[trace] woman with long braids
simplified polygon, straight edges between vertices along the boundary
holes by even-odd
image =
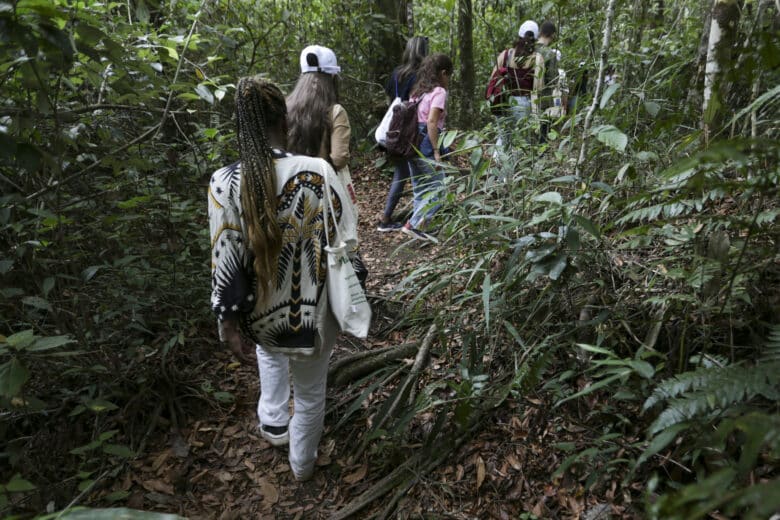
[[[289,443],[289,462],[295,477],[302,481],[311,477],[323,428],[328,359],[339,328],[329,309],[326,284],[325,224],[329,226],[329,235],[334,237],[336,225],[345,241],[356,242],[356,220],[345,192],[332,168],[325,160],[291,154],[285,151],[287,131],[285,98],[276,86],[256,76],[239,79],[236,95],[237,133],[240,161],[216,171],[211,178],[208,193],[208,206],[212,252],[212,285],[211,306],[218,318],[220,337],[240,361],[259,365],[261,393],[258,406],[260,434],[275,447]],[[325,217],[324,182],[327,177],[331,190],[331,201],[337,221]],[[289,415],[290,373],[293,387],[294,416]]]

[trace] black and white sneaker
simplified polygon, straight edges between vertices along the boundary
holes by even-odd
[[[289,435],[288,426],[280,426],[260,425],[260,432],[262,437],[272,445],[277,447],[287,445],[289,442]]]
[[[415,239],[429,242],[435,244],[439,243],[438,239],[434,236],[411,226],[412,225],[408,222],[400,229],[403,233]]]
[[[397,231],[402,228],[402,224],[397,222],[393,222],[385,223],[380,222],[377,228],[377,231],[382,232],[386,232]]]

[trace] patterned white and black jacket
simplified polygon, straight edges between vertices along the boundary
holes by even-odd
[[[334,339],[339,328],[328,309],[324,221],[324,179],[327,175],[333,206],[342,239],[353,247],[357,247],[357,221],[349,197],[331,166],[323,159],[294,155],[274,150],[278,204],[277,219],[282,230],[283,242],[278,261],[277,277],[272,286],[272,293],[266,302],[257,304],[252,250],[249,246],[240,204],[241,168],[238,162],[218,170],[212,175],[208,191],[208,211],[210,224],[212,289],[211,305],[220,322],[230,319],[239,321],[242,334],[269,350],[303,357],[317,354],[321,345]],[[336,235],[331,218],[328,230],[330,238]]]

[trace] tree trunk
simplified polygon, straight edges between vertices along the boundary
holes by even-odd
[[[460,74],[459,81],[460,100],[459,127],[464,128],[468,127],[474,112],[475,73],[473,51],[473,27],[472,0],[459,0],[458,27],[458,33]]]
[[[702,7],[701,7],[704,18],[704,22],[697,55],[696,66],[696,73],[691,79],[686,100],[686,106],[691,106],[701,103],[702,85],[701,81],[706,63],[709,34],[712,16],[712,10],[710,6],[710,0],[704,0]]]
[[[406,7],[403,2],[399,2],[395,0],[377,0],[374,5],[375,10],[384,16],[388,25],[374,35],[373,44],[373,52],[374,58],[371,63],[372,71],[372,79],[383,86],[388,78],[391,71],[400,61],[403,48],[403,42],[401,37],[404,32],[406,17]]]
[[[712,10],[712,20],[710,26],[705,72],[702,111],[702,126],[704,131],[703,135],[705,146],[708,145],[710,129],[716,118],[718,110],[728,93],[723,88],[723,74],[720,72],[728,70],[731,59],[731,51],[735,38],[735,31],[739,18],[739,11],[736,0],[716,0]]]
[[[593,98],[583,125],[582,140],[579,156],[575,168],[575,175],[579,176],[581,172],[581,166],[585,159],[587,138],[594,113],[598,104],[604,79],[605,71],[607,67],[608,53],[611,40],[612,27],[614,16],[616,0],[609,0],[607,7],[606,17],[603,35],[602,47],[600,53],[599,71],[597,77]]]

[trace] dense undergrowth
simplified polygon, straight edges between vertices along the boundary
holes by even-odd
[[[713,134],[702,139],[695,60],[701,29],[698,7],[680,1],[666,15],[673,25],[644,27],[627,6],[616,14],[616,32],[639,45],[614,45],[609,58],[624,75],[595,99],[593,125],[583,133],[586,95],[577,114],[555,125],[548,144],[537,143],[535,121],[518,131],[513,151],[497,160],[491,155],[496,129],[484,108],[471,119],[475,126],[450,133],[456,160],[438,223],[447,253],[408,274],[394,294],[405,309],[400,327],[430,331],[431,350],[447,362],[442,376],[389,385],[379,409],[359,406],[369,393],[361,392],[348,414],[387,416],[361,439],[361,447],[393,464],[398,438],[419,440],[419,457],[435,461],[442,450],[476,434],[507,401],[538,395],[598,433],[561,448],[567,455],[553,476],[572,475],[596,495],[616,481],[645,503],[639,514],[654,518],[698,518],[716,510],[733,517],[765,518],[780,507],[780,421],[777,407],[780,378],[780,254],[777,225],[779,170],[776,12],[762,2],[765,18],[746,8],[738,29],[745,39],[738,66],[728,73],[720,112],[706,115]],[[177,424],[194,400],[218,407],[234,398],[203,378],[215,339],[208,307],[208,238],[203,200],[209,172],[235,158],[232,142],[232,87],[239,74],[265,72],[287,88],[297,75],[295,50],[317,37],[343,55],[342,97],[350,115],[378,106],[378,112],[352,118],[356,150],[363,150],[384,98],[379,84],[364,88],[372,32],[392,24],[354,1],[363,28],[337,38],[327,17],[346,14],[349,6],[314,5],[306,16],[274,4],[262,9],[238,1],[111,4],[30,0],[0,3],[2,95],[0,99],[1,236],[0,269],[0,392],[2,455],[0,512],[27,514],[88,502],[104,479],[121,474],[126,460],[141,454],[159,424]],[[594,76],[598,66],[591,30],[604,14],[586,17],[564,2],[527,6],[573,24],[561,44],[566,65],[586,61]],[[476,2],[478,55],[490,56],[513,32],[502,2]],[[447,20],[447,7],[417,6],[417,24],[436,28]],[[444,50],[451,37],[445,28],[431,34],[434,49]],[[365,377],[368,390],[381,388],[386,372]],[[477,77],[487,77],[489,59],[477,64]],[[99,500],[122,504],[122,493]],[[577,160],[584,139],[585,162]]]

